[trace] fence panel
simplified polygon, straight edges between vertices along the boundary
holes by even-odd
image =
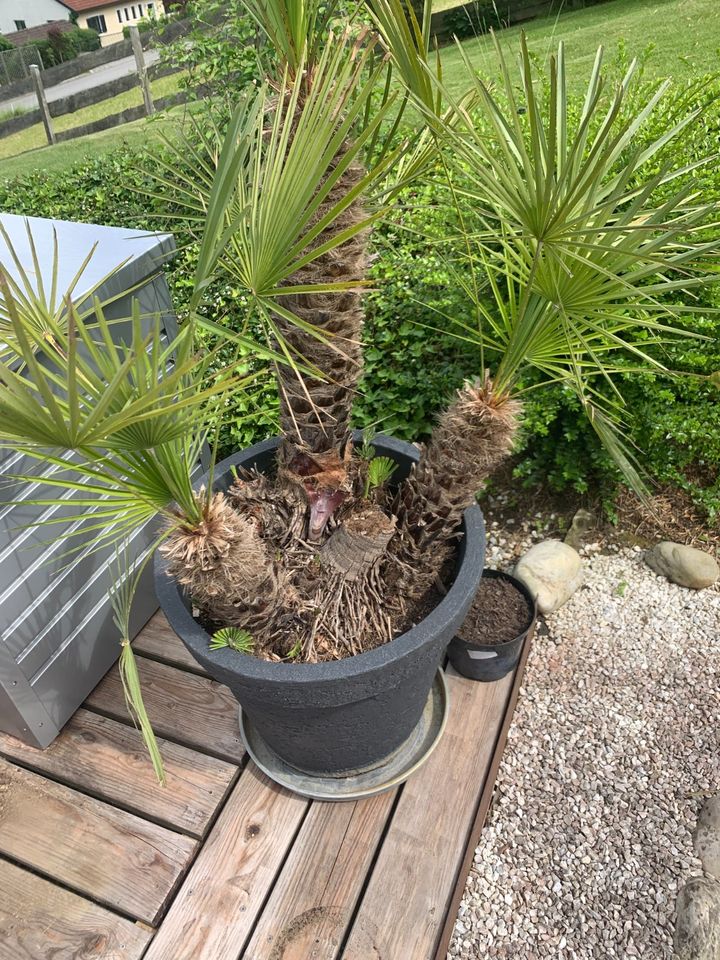
[[[37,65],[40,70],[44,69],[40,51],[34,46],[24,46],[0,52],[0,86],[7,85],[16,81],[30,78],[30,65]]]

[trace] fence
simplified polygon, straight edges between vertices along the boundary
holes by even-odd
[[[130,56],[133,52],[131,41],[127,39],[90,52],[83,52],[73,59],[44,70],[42,79],[45,87],[50,87],[73,77],[93,70],[110,62]],[[181,19],[164,25],[160,28],[147,31],[141,35],[143,48],[162,46],[189,32],[193,26],[193,19]],[[32,79],[29,72],[9,81],[0,67],[0,96],[4,101],[33,91]],[[39,59],[36,64],[42,68]]]
[[[177,72],[176,68],[159,65],[147,68],[136,27],[129,27],[136,37],[133,46],[138,72],[127,75],[48,103],[38,66],[31,66],[31,74],[38,102],[38,108],[0,123],[0,140],[40,123],[44,126],[47,142],[51,144],[85,135],[129,122],[186,100],[188,95],[180,93],[168,96],[153,102],[150,84],[151,80]],[[55,132],[52,120],[95,104],[99,103],[139,86],[142,91],[143,104],[65,131]]]
[[[30,65],[36,65],[39,69],[43,70],[43,61],[39,50],[32,46],[22,46],[0,52],[0,85],[10,84],[14,82],[29,79],[31,75],[30,70]]]

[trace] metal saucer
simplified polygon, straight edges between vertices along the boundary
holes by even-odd
[[[381,762],[370,767],[338,775],[306,773],[290,765],[275,754],[260,736],[248,716],[240,708],[240,733],[248,753],[258,767],[273,781],[293,792],[312,799],[327,801],[346,801],[364,799],[394,788],[405,781],[427,760],[442,736],[449,711],[449,694],[443,670],[439,667],[421,718],[409,738],[395,751]]]

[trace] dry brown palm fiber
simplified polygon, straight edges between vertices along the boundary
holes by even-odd
[[[475,502],[476,495],[490,474],[511,452],[522,406],[517,399],[496,393],[491,379],[487,374],[484,379],[475,383],[466,383],[458,392],[456,399],[441,415],[416,467],[398,492],[393,507],[398,519],[398,535],[390,544],[401,586],[400,593],[421,597],[432,586],[450,554],[453,540],[458,537],[463,512]]]
[[[199,524],[177,523],[160,549],[168,560],[168,572],[185,590],[201,614],[225,626],[247,626],[248,616],[261,603],[266,621],[280,614],[293,599],[292,595],[260,535],[255,520],[237,513],[224,493],[218,491],[203,508],[203,519]],[[198,502],[203,503],[203,491],[199,491]]]
[[[299,374],[288,365],[278,365],[277,372],[280,396],[280,422],[283,435],[291,442],[314,453],[335,449],[342,452],[348,439],[350,414],[355,391],[362,371],[361,339],[363,320],[361,283],[365,280],[368,263],[368,230],[363,230],[349,240],[315,259],[290,278],[289,284],[358,283],[358,288],[332,293],[307,293],[285,298],[284,305],[304,322],[314,327],[319,336],[295,326],[283,318],[276,318],[279,332],[299,362],[305,361],[323,372],[323,379]],[[351,163],[339,178],[318,210],[315,219],[319,220],[356,186],[365,175],[361,164]],[[363,221],[367,215],[362,202],[356,198],[313,243],[318,246],[345,230]],[[335,157],[335,166],[342,158],[346,147]]]

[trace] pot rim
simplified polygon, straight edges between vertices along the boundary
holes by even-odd
[[[527,636],[533,629],[536,623],[538,614],[536,601],[526,585],[512,574],[492,568],[483,569],[482,577],[490,579],[504,579],[510,582],[523,596],[528,604],[530,619],[526,627],[512,639],[494,644],[484,644],[474,643],[463,639],[459,632],[453,640],[459,642],[469,649],[483,651],[495,651],[507,648]]]
[[[166,573],[167,562],[159,550],[155,550],[154,567],[157,599],[171,626],[191,650],[216,663],[218,667],[243,675],[247,679],[294,684],[304,681],[323,681],[344,680],[369,674],[433,642],[441,632],[451,627],[460,599],[477,588],[477,568],[483,564],[485,533],[484,518],[478,505],[474,504],[464,512],[457,569],[454,580],[446,594],[426,617],[407,631],[389,642],[366,652],[342,659],[314,664],[282,663],[264,660],[226,648],[216,651],[209,651],[210,634],[194,619],[179,584]],[[241,461],[272,453],[282,440],[277,437],[256,444],[225,459],[214,468],[214,486],[219,486],[222,478],[231,475],[231,468]],[[419,450],[413,445],[379,433],[372,441],[386,451],[399,454],[418,462]],[[203,484],[207,479],[207,474],[197,482]]]

